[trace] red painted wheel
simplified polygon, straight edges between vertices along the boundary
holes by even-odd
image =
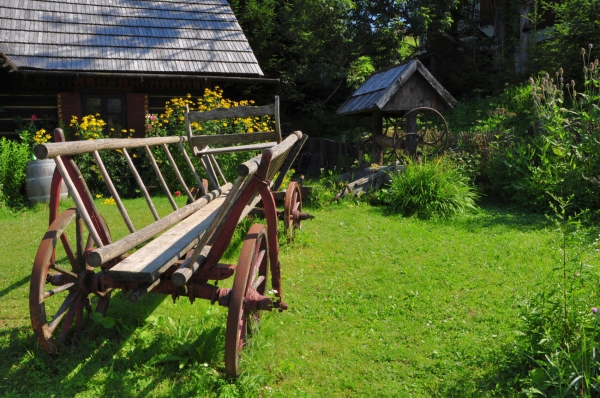
[[[286,191],[284,206],[284,231],[289,241],[293,241],[295,229],[301,229],[301,224],[302,200],[300,186],[296,181],[290,182]]]
[[[34,333],[42,349],[51,353],[58,352],[60,345],[65,343],[73,327],[77,338],[82,334],[84,307],[89,313],[96,305],[96,311],[105,314],[110,300],[110,291],[91,293],[91,286],[97,282],[93,269],[85,263],[84,253],[95,246],[90,236],[85,238],[86,228],[76,209],[70,208],[59,215],[49,227],[39,247],[34,261],[30,284],[29,303],[30,315]],[[107,232],[106,223],[101,219]]]
[[[237,377],[241,352],[250,334],[258,329],[259,311],[251,311],[244,308],[245,300],[257,292],[263,296],[266,290],[268,275],[269,255],[266,225],[255,224],[250,229],[243,244],[239,260],[236,268],[234,281],[229,300],[229,309],[227,321],[225,347],[225,369],[227,374],[233,377]]]

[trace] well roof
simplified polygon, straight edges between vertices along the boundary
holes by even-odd
[[[456,101],[451,95],[418,60],[412,60],[404,64],[371,75],[345,102],[336,112],[341,115],[347,115],[361,113],[369,113],[373,111],[383,109],[392,96],[401,90],[403,86],[414,73],[420,73],[426,81],[439,95],[449,108],[456,106]]]
[[[152,1],[110,0],[0,0],[0,57],[4,55],[13,66],[22,70],[32,69],[55,71],[108,72],[250,76],[259,77],[263,74],[243,32],[226,0],[195,0],[189,1],[165,0]]]

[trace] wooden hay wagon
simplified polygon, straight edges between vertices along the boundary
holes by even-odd
[[[282,295],[278,242],[278,217],[272,190],[277,190],[306,137],[297,131],[281,141],[276,98],[276,104],[264,107],[241,107],[203,112],[186,112],[187,136],[65,142],[60,128],[55,131],[56,142],[37,146],[34,151],[39,159],[53,158],[57,166],[53,176],[50,203],[50,225],[42,240],[35,258],[31,278],[29,304],[32,327],[41,347],[48,352],[55,352],[74,334],[77,339],[81,334],[85,324],[84,310],[105,313],[114,289],[123,290],[131,302],[135,302],[148,292],[166,294],[175,298],[185,296],[192,300],[202,298],[228,308],[225,344],[225,370],[231,376],[238,375],[238,361],[250,324],[258,321],[260,311],[287,308]],[[101,151],[121,151],[156,221],[140,229],[136,229],[102,161]],[[123,238],[113,241],[107,224],[98,209],[78,167],[72,157],[84,153],[92,155],[130,233]],[[275,114],[276,132],[211,136],[192,136],[190,124],[195,121],[261,115]],[[134,148],[143,148],[174,210],[161,219],[129,153]],[[236,226],[260,201],[263,205],[267,225],[254,224],[244,239],[238,264],[220,264],[220,260],[231,241]],[[188,204],[179,209],[150,149],[155,146],[162,147],[182,189],[188,197]],[[226,181],[214,156],[219,153],[263,149],[262,153],[237,167],[238,178],[232,183]],[[178,146],[198,184],[194,193],[186,185],[169,149],[169,144]],[[292,207],[286,210],[288,224],[292,229],[308,216],[300,212],[301,198],[298,188],[293,186],[288,189]],[[187,142],[207,172],[213,190],[208,192],[183,147]],[[76,206],[59,214],[60,185],[64,180]],[[234,277],[232,288],[218,288],[216,281]],[[237,144],[220,149],[210,145]],[[251,140],[263,142],[258,144],[248,144]]]

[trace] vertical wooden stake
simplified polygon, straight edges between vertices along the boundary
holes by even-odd
[[[375,142],[375,136],[383,134],[383,116],[380,110],[375,110],[372,114],[372,147],[371,160],[372,164],[383,165],[383,149],[380,145]]]
[[[412,111],[406,118],[406,134],[415,134],[413,135],[407,135],[406,137],[405,154],[409,156],[414,159],[416,159],[417,155],[418,140],[417,133],[417,113]]]

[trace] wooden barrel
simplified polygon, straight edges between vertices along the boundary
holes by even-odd
[[[40,203],[48,203],[50,199],[51,183],[54,170],[56,166],[54,160],[50,159],[45,159],[41,160],[29,161],[26,166],[26,190],[28,199],[31,204]],[[67,188],[63,180],[61,187],[61,200],[66,200],[68,196],[67,192]]]

